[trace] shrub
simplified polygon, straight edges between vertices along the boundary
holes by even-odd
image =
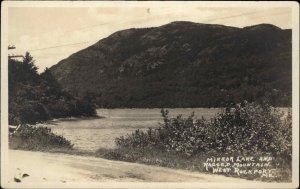
[[[9,141],[9,147],[12,149],[19,149],[30,150],[43,151],[51,149],[71,149],[74,147],[73,146],[70,141],[61,136],[59,136],[53,133],[50,128],[44,127],[36,127],[27,125],[23,125],[11,135]]]
[[[240,153],[246,155],[261,153],[268,154],[275,156],[282,155],[287,156],[291,156],[292,144],[292,118],[290,113],[285,119],[283,112],[279,112],[277,109],[272,107],[267,104],[261,104],[243,102],[242,104],[238,104],[233,108],[228,108],[222,113],[217,116],[210,121],[209,126],[213,131],[210,134],[210,142],[213,144],[209,147],[215,149],[219,152],[224,153],[228,152],[231,153]]]
[[[277,109],[272,107],[267,104],[262,104],[243,102],[225,110],[210,120],[200,119],[195,119],[193,114],[187,118],[184,118],[180,115],[175,118],[168,118],[168,110],[161,110],[164,121],[159,127],[154,129],[150,128],[146,131],[137,130],[131,134],[123,137],[116,138],[116,143],[118,147],[149,148],[156,148],[163,149],[167,151],[173,151],[180,152],[189,156],[201,153],[224,154],[234,154],[247,155],[255,153],[258,154],[267,154],[275,156],[284,156],[291,159],[292,130],[291,117],[290,113],[285,119]]]
[[[292,159],[292,116],[290,112],[286,116],[277,109],[266,104],[250,103],[246,101],[225,109],[210,120],[200,119],[195,119],[193,114],[186,118],[184,118],[180,115],[174,118],[168,118],[168,110],[161,110],[164,122],[158,128],[153,129],[151,128],[145,131],[137,130],[129,135],[116,138],[117,149],[109,151],[103,155],[103,150],[97,151],[98,155],[105,158],[144,163],[177,168],[181,168],[200,171],[206,171],[202,165],[208,157],[241,156],[251,156],[257,158],[264,156],[272,156],[269,169],[276,169],[278,174],[272,178],[260,178],[265,181],[271,181],[282,182],[291,181]],[[238,176],[234,173],[220,173],[228,176],[241,177],[248,179],[259,179],[254,175],[244,175]],[[255,167],[248,167],[247,169],[254,171]]]

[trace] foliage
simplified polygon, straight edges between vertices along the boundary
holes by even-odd
[[[80,99],[72,96],[61,88],[49,69],[47,69],[39,75],[33,59],[29,53],[26,54],[22,62],[13,59],[9,59],[9,124],[14,125],[27,123],[32,124],[48,120],[52,118],[60,118],[74,116],[92,116],[96,115],[95,106],[91,101],[86,100],[87,97]]]
[[[9,137],[9,147],[12,149],[19,149],[28,150],[43,151],[53,149],[72,149],[73,145],[67,140],[64,137],[56,135],[57,134],[52,133],[50,128],[44,127],[38,127],[26,125],[21,125],[17,131]]]
[[[159,127],[154,129],[150,128],[145,131],[137,130],[129,135],[116,138],[117,149],[105,155],[109,158],[131,161],[135,161],[153,164],[166,164],[166,162],[162,163],[155,163],[154,158],[150,153],[178,154],[180,162],[189,159],[198,162],[197,158],[205,159],[205,157],[230,156],[252,156],[256,157],[265,156],[275,157],[276,161],[271,165],[281,170],[281,177],[277,179],[289,180],[291,175],[292,145],[292,117],[290,113],[286,116],[278,110],[267,104],[249,103],[245,101],[227,108],[223,112],[218,114],[213,118],[209,120],[202,119],[195,119],[193,114],[186,118],[184,118],[180,115],[175,118],[168,118],[168,110],[161,110],[164,122]],[[150,158],[149,162],[143,159]],[[198,171],[202,168],[196,168]],[[174,161],[169,159],[168,161]],[[190,166],[196,166],[191,164]]]
[[[180,115],[175,118],[168,118],[168,110],[161,110],[164,122],[160,127],[154,129],[150,128],[146,131],[137,130],[126,137],[120,137],[115,140],[119,147],[127,147],[129,146],[139,148],[147,147],[160,148],[169,151],[173,151],[180,152],[189,156],[200,153],[208,153],[233,154],[237,153],[245,155],[256,153],[265,153],[276,156],[279,155],[291,156],[291,146],[292,142],[291,133],[292,129],[291,120],[291,115],[283,119],[283,114],[274,108],[266,104],[262,105],[255,103],[249,103],[245,101],[232,107],[228,108],[210,120],[200,119],[195,119],[193,114],[187,118],[184,118]]]

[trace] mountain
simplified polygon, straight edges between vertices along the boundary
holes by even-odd
[[[268,100],[274,106],[291,106],[291,73],[292,68],[291,51],[291,30],[279,28],[269,24],[263,24],[241,28],[231,27],[221,25],[203,24],[177,21],[158,27],[137,29],[133,28],[116,32],[87,48],[73,54],[50,68],[53,75],[64,88],[75,96],[93,95],[99,107],[115,108],[120,107],[142,107],[146,108],[161,107],[219,107],[231,103],[239,102],[243,100],[256,101]]]

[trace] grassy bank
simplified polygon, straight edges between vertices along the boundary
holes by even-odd
[[[37,127],[24,124],[20,126],[17,130],[10,134],[9,141],[9,147],[12,149],[30,150],[35,151],[50,151],[54,149],[61,150],[72,150],[73,146],[70,141],[69,141],[62,136],[57,135],[52,132],[50,128],[44,127]]]

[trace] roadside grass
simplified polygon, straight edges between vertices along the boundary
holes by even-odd
[[[242,174],[238,175],[232,171],[227,173],[213,173],[212,168],[207,171],[204,165],[207,161],[207,158],[214,157],[222,157],[225,155],[221,154],[217,155],[199,154],[192,156],[187,156],[183,154],[176,152],[166,152],[162,150],[156,149],[149,149],[145,148],[143,149],[127,148],[107,149],[101,148],[95,152],[94,156],[111,160],[130,162],[146,164],[147,165],[151,165],[170,168],[179,169],[208,174],[214,174],[223,175],[229,177],[242,178],[242,179],[263,181],[266,182],[291,182],[292,174],[291,170],[292,170],[291,164],[287,160],[282,157],[276,157],[270,162],[270,166],[266,169],[277,169],[277,175],[271,178],[267,177],[262,177],[256,174]],[[242,155],[236,154],[232,154],[230,155],[226,155],[226,157],[242,157]],[[258,159],[261,157],[266,157],[263,155],[254,154],[254,159]],[[253,167],[249,167],[245,169],[245,170],[254,172],[255,168]]]
[[[202,165],[205,161],[205,157],[188,157],[176,152],[171,152],[167,153],[161,150],[157,149],[149,149],[143,148],[145,149],[124,148],[110,149],[106,149],[102,148],[95,152],[95,156],[112,160],[116,160],[130,162],[134,162],[146,164],[151,165],[157,165],[159,166],[180,169],[185,169],[195,171],[202,171],[203,166]]]
[[[62,136],[57,135],[52,132],[50,128],[44,127],[37,127],[29,125],[24,124],[19,127],[16,131],[9,136],[9,148],[12,149],[30,150],[33,151],[50,151],[55,149],[58,150],[72,150],[73,148],[73,144]]]
[[[30,125],[22,125],[19,129],[9,136],[9,148],[14,150],[35,151],[54,153],[62,153],[71,155],[86,156],[95,156],[95,152],[81,150],[74,148],[72,143],[62,136],[57,135],[52,132],[50,128],[44,127],[38,127]]]

